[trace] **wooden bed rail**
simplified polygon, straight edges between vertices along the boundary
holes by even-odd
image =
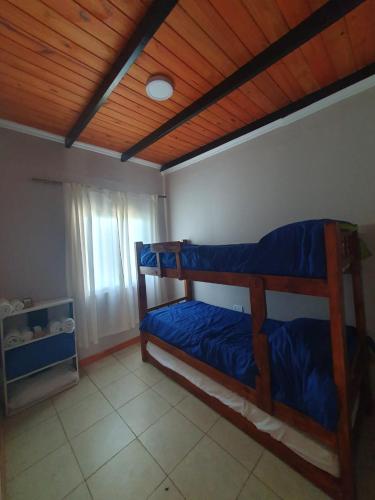
[[[315,278],[313,279],[287,276],[265,275],[256,275],[240,273],[189,270],[181,269],[180,279],[202,282],[236,286],[249,288],[249,280],[260,277],[263,281],[265,290],[302,294],[321,297],[328,297],[328,285],[326,280]],[[140,266],[139,271],[141,275],[160,276],[157,267]],[[173,268],[163,268],[162,273],[162,277],[173,278],[178,279],[179,277],[177,270]]]

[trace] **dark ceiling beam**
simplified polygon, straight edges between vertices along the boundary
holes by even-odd
[[[143,139],[122,153],[121,160],[126,161],[165,136],[207,108],[262,72],[281,59],[295,50],[303,44],[340,19],[365,0],[330,0],[306,19],[260,53],[213,88]]]
[[[375,75],[375,62],[354,73],[308,95],[262,118],[248,124],[213,141],[190,152],[164,164],[161,168],[161,172],[165,171],[177,165],[194,158],[216,148],[250,133],[275,121],[283,118],[339,91],[344,89],[369,77]]]
[[[126,74],[142,52],[145,46],[168,16],[179,0],[154,0],[144,16],[110,70],[95,92],[84,110],[66,137],[65,142],[66,147],[70,148],[96,113],[106,101],[112,92]]]

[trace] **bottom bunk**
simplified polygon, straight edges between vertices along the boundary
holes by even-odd
[[[267,319],[263,326],[270,348],[270,365],[273,403],[271,412],[263,411],[257,404],[254,382],[257,370],[252,350],[251,316],[192,300],[153,310],[146,315],[141,324],[142,357],[166,373],[282,459],[334,498],[340,499],[353,498],[351,493],[346,494],[338,451],[339,404],[333,376],[329,321],[302,319],[284,322]],[[354,328],[346,327],[346,340],[349,358],[353,358],[357,345],[357,336]],[[357,393],[352,409],[352,426],[357,414],[359,393]]]
[[[329,321],[304,318],[299,318],[291,321],[265,320],[262,330],[267,336],[269,348],[272,399],[308,417],[328,432],[336,432],[339,412],[337,392],[332,373],[332,354]],[[240,383],[244,389],[255,389],[255,381],[258,370],[254,357],[252,335],[252,317],[248,314],[215,306],[199,301],[192,300],[167,307],[161,308],[147,314],[141,325],[141,330],[151,334]],[[347,327],[346,331],[349,360],[353,358],[357,344],[357,338],[354,327]]]

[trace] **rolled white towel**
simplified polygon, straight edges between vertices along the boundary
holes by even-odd
[[[60,321],[50,321],[47,327],[48,334],[52,335],[57,334],[63,331],[62,329],[62,325]]]
[[[18,329],[13,329],[11,330],[5,334],[4,340],[4,344],[5,348],[7,348],[15,346],[23,343],[23,341],[21,333]]]
[[[24,342],[28,342],[32,340],[33,340],[34,336],[33,331],[28,328],[24,328],[21,332],[21,337],[23,341]]]
[[[12,306],[10,302],[6,299],[4,298],[0,298],[0,319],[2,319],[6,317],[13,312]]]
[[[13,311],[18,312],[24,309],[24,305],[22,301],[18,299],[13,299],[9,301],[13,309]]]
[[[75,322],[73,318],[63,318],[61,319],[62,331],[65,333],[73,333],[75,328]]]

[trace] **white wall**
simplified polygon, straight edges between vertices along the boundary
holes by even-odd
[[[170,239],[188,238],[195,243],[227,243],[254,242],[274,228],[294,221],[315,218],[332,218],[346,220],[359,224],[361,234],[375,254],[375,89],[371,89],[294,123],[179,171],[166,175],[169,213]],[[287,294],[274,293],[268,295],[269,317],[285,319],[303,315],[323,318],[327,316],[326,300]],[[215,285],[195,284],[196,298],[227,307],[239,304],[249,309],[248,290]],[[375,256],[363,263],[365,284],[366,305],[369,329],[374,335],[375,329]],[[348,319],[352,321],[352,311],[348,310]]]
[[[58,297],[66,296],[64,218],[62,187],[58,185],[37,184],[31,181],[32,176],[96,185],[105,188],[140,193],[161,194],[163,189],[161,176],[159,170],[130,163],[122,163],[117,159],[78,149],[65,149],[63,145],[0,128],[0,296],[13,297],[31,297],[36,301]],[[125,335],[118,339],[106,339],[105,346],[124,340]]]

